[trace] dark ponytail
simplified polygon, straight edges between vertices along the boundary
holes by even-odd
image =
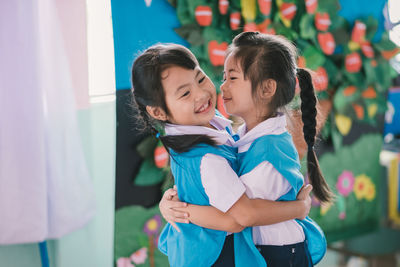
[[[187,69],[193,70],[198,66],[198,62],[193,54],[188,49],[183,46],[174,44],[158,44],[146,49],[134,62],[132,68],[132,106],[137,112],[138,116],[137,121],[143,124],[145,130],[149,130],[159,138],[169,153],[169,148],[179,153],[187,151],[194,146],[201,143],[212,145],[216,145],[216,141],[205,135],[187,135],[165,136],[159,136],[159,132],[156,128],[163,128],[165,122],[156,120],[149,115],[146,110],[146,106],[159,107],[169,114],[169,111],[165,101],[165,97],[161,75],[163,71],[172,66],[178,66]]]
[[[299,68],[297,71],[297,75],[299,83],[301,89],[300,92],[301,104],[302,120],[304,124],[303,128],[304,138],[308,147],[307,158],[307,164],[308,176],[313,187],[313,191],[316,197],[322,202],[331,202],[333,195],[321,172],[317,157],[314,150],[314,146],[316,134],[316,119],[317,111],[316,107],[317,101],[315,94],[311,76],[307,70]]]

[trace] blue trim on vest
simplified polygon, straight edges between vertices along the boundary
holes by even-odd
[[[227,233],[223,231],[219,231],[205,228],[192,224],[188,224],[176,223],[182,232],[179,233],[168,223],[161,232],[158,245],[160,251],[167,255],[171,266],[185,267],[210,266],[217,260],[221,252]],[[202,158],[205,154],[210,153],[224,157],[229,163],[233,170],[237,171],[237,160],[236,155],[237,149],[225,145],[214,147],[204,144],[200,144],[184,153],[177,153],[171,150],[171,170],[174,176],[179,198],[183,201],[189,203],[210,206],[209,199],[205,191],[201,181],[200,166]],[[251,228],[247,228],[243,231],[234,235],[235,259],[235,266],[266,266],[265,261],[254,245],[252,238],[252,233]]]
[[[220,112],[218,109],[215,109],[215,115],[220,117],[225,118]]]
[[[238,154],[238,158],[240,166],[238,174],[241,176],[248,173],[261,163],[264,161],[270,162],[279,173],[288,180],[292,187],[288,193],[279,198],[280,201],[290,201],[295,199],[304,182],[303,176],[300,171],[300,165],[297,151],[293,143],[291,135],[287,132],[279,135],[266,135],[256,139],[251,145],[248,151]],[[310,218],[308,217],[304,220],[296,220],[302,227],[304,231],[309,251],[314,265],[320,261],[326,252],[327,243],[323,232],[319,226]]]

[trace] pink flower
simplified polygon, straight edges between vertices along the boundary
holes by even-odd
[[[340,194],[346,197],[347,196],[353,191],[353,188],[355,180],[353,173],[350,171],[345,170],[342,173],[338,178],[338,180],[336,186],[339,193]]]
[[[141,264],[145,263],[145,262],[147,258],[147,247],[144,247],[135,252],[130,256],[130,259],[136,264]]]
[[[117,267],[136,267],[131,263],[131,259],[129,258],[122,257],[117,260]]]
[[[341,220],[345,219],[346,217],[346,213],[344,212],[340,212],[339,217]]]

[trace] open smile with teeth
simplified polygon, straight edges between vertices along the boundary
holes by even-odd
[[[206,103],[201,106],[200,107],[200,108],[196,110],[196,113],[204,113],[209,111],[211,107],[211,99],[210,99],[206,102],[208,103]]]

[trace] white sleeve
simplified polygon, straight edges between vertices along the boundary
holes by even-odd
[[[276,201],[280,197],[288,192],[291,188],[291,186],[287,179],[280,174],[274,167],[271,163],[267,161],[263,161],[258,165],[251,171],[241,176],[240,179],[247,189],[246,192],[247,196],[252,199],[257,198],[272,200]]]
[[[206,154],[202,159],[200,169],[202,183],[211,205],[223,212],[227,212],[245,192],[246,188],[242,183],[225,158],[212,154]]]

